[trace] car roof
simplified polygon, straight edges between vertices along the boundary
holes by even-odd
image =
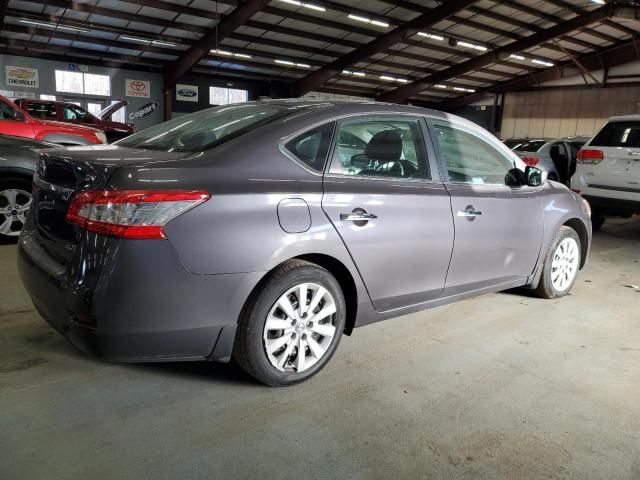
[[[636,114],[631,114],[633,115],[628,115],[614,116],[609,118],[608,122],[623,121],[640,121],[640,115]]]
[[[75,104],[71,102],[61,101],[46,100],[31,98],[17,98],[14,100],[19,101],[25,101],[29,103],[37,102],[38,103],[47,104],[68,105],[73,105],[77,107],[78,105]]]

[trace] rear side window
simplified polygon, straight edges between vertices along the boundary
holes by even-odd
[[[636,121],[628,121],[626,122],[610,122],[599,132],[591,142],[589,146],[612,147],[625,147],[636,148],[640,147],[640,122]]]
[[[285,148],[296,158],[306,165],[314,170],[321,172],[324,168],[331,142],[331,139],[334,127],[334,121],[307,131],[297,136],[285,144]]]
[[[32,116],[37,118],[48,119],[56,119],[56,105],[54,104],[33,102],[28,102],[28,113]]]

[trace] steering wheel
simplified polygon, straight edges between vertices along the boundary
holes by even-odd
[[[417,167],[409,161],[405,160],[394,160],[382,163],[375,168],[375,172],[382,173],[392,176],[397,176],[407,178],[414,176],[417,172]]]

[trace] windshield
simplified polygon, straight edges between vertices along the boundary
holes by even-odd
[[[214,147],[267,123],[290,114],[291,110],[272,105],[238,104],[238,105],[218,107],[206,110],[171,120],[147,129],[116,142],[116,145],[133,148],[170,151],[181,151],[192,152],[205,150]]]
[[[537,152],[547,141],[525,141],[512,148],[512,150],[519,152]]]

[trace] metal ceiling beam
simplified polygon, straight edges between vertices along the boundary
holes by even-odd
[[[549,28],[543,31],[506,45],[432,75],[424,79],[400,87],[381,96],[379,100],[397,103],[417,94],[434,84],[439,84],[456,77],[489,65],[507,57],[511,54],[516,54],[595,22],[601,21],[611,15],[614,7],[609,4],[596,9]]]
[[[208,55],[209,51],[236,29],[247,22],[250,18],[265,7],[269,2],[269,0],[248,0],[235,9],[220,22],[207,34],[203,37],[177,60],[171,64],[167,66],[165,73],[165,82],[166,86],[172,86],[195,65],[203,58]]]
[[[376,38],[371,42],[339,58],[327,65],[294,82],[291,86],[291,96],[296,97],[301,96],[327,81],[334,76],[339,74],[344,69],[369,58],[377,53],[383,52],[407,38],[465,8],[477,0],[450,0],[426,14],[420,16]]]
[[[508,81],[503,82],[484,90],[442,103],[439,107],[449,110],[464,106],[479,100],[488,94],[503,93],[529,89],[545,82],[561,79],[569,75],[577,75],[574,63],[570,61],[558,66],[546,69],[532,75],[524,75]],[[577,58],[584,69],[590,72],[626,64],[637,60],[638,58],[635,42],[631,40],[612,47],[608,47],[594,53],[589,53]]]
[[[521,4],[513,0],[492,0],[495,4],[506,6],[530,15],[558,24],[562,23],[564,19],[558,17],[547,13],[540,9]],[[619,39],[590,28],[584,28],[584,33],[597,37],[604,41],[614,43]],[[584,10],[584,14],[588,11]]]

